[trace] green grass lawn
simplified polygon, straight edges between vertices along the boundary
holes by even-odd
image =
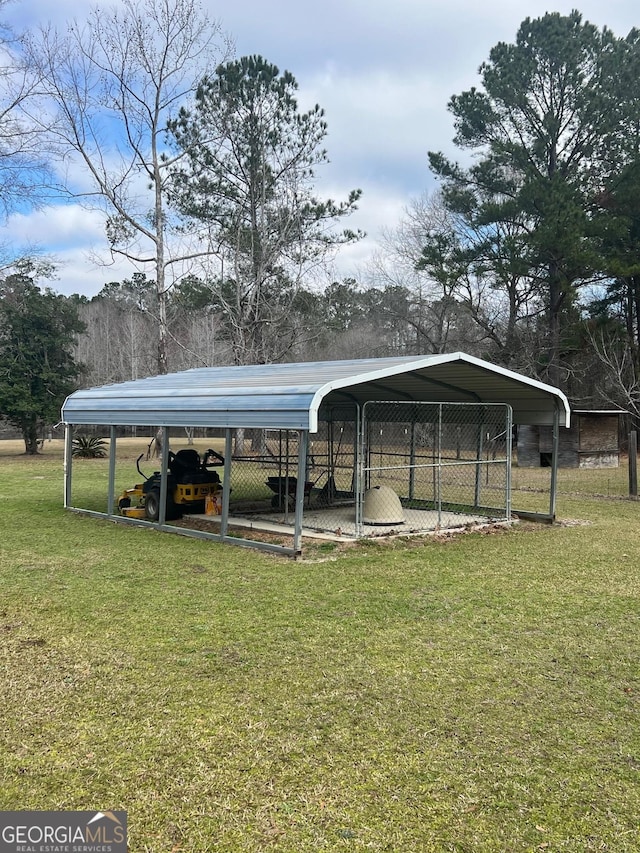
[[[60,448],[46,447],[35,461],[0,446],[0,801],[3,809],[126,809],[131,851],[205,851],[303,853],[314,851],[574,851],[637,851],[640,847],[640,504],[627,500],[565,496],[558,501],[559,524],[409,541],[315,546],[299,561],[80,516],[63,510]],[[87,491],[101,464],[85,461],[73,466],[79,489]]]

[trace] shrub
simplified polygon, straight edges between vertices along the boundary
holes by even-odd
[[[107,452],[105,440],[99,437],[82,434],[78,434],[73,440],[72,445],[72,456],[84,458],[103,458],[107,456]]]

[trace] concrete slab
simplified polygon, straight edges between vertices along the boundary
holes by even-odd
[[[405,520],[404,524],[382,525],[363,525],[361,536],[369,538],[396,535],[413,535],[445,530],[454,530],[468,526],[485,524],[492,520],[485,516],[441,511],[404,509]],[[305,509],[304,514],[302,535],[313,538],[320,538],[337,541],[356,539],[355,506]],[[293,512],[286,516],[283,512],[262,514],[243,519],[236,516],[228,520],[230,524],[283,533],[288,532],[293,533]]]

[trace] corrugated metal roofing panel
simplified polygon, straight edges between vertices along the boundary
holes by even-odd
[[[394,400],[505,402],[513,406],[515,423],[552,424],[556,407],[569,419],[569,403],[559,390],[462,353],[444,355],[227,367],[203,368],[77,391],[66,400],[62,412],[63,422],[74,424],[238,427],[252,427],[317,430],[318,414],[321,405],[339,401]]]

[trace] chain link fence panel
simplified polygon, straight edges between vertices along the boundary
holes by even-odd
[[[431,527],[449,526],[450,521],[470,520],[485,517],[507,520],[510,516],[511,411],[509,406],[501,404],[376,403],[365,403],[363,418],[362,471],[360,515],[361,527],[393,525],[403,515],[416,511],[435,513]]]

